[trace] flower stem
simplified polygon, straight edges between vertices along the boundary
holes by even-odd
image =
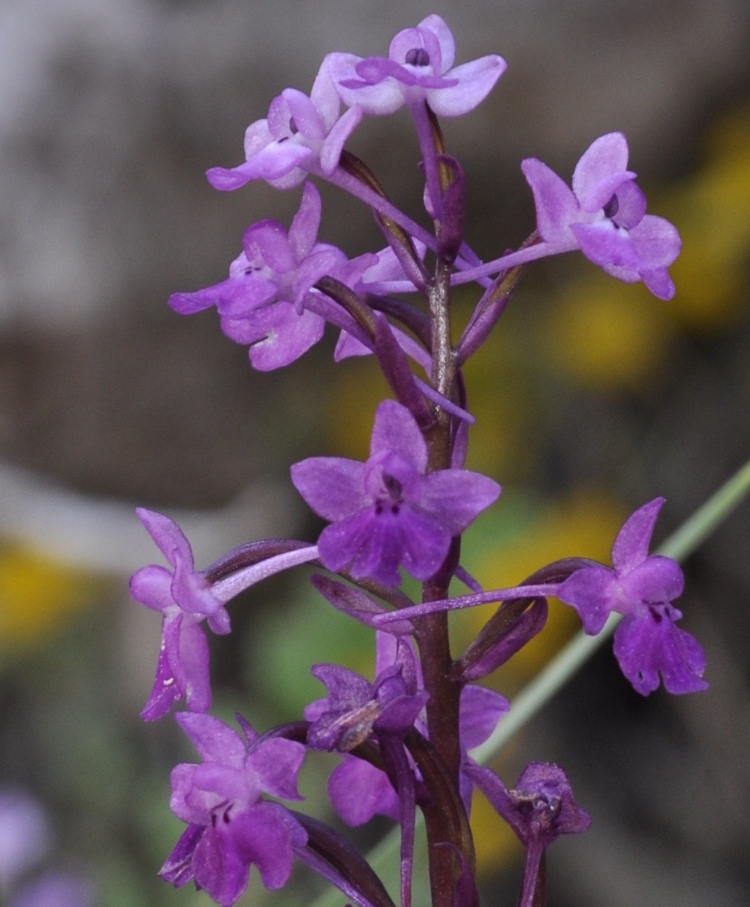
[[[494,734],[481,746],[473,750],[471,754],[476,761],[484,764],[492,759],[522,726],[526,724],[564,685],[612,633],[617,623],[617,615],[611,615],[602,632],[593,638],[580,632],[514,700],[510,713],[503,717]],[[685,560],[729,515],[750,492],[750,460],[716,492],[674,533],[659,548],[658,553],[672,557],[679,561]],[[368,862],[381,877],[389,878],[392,873],[398,879],[399,832],[394,828],[368,855]],[[312,903],[309,907],[338,907],[344,900],[339,891],[332,888]],[[422,826],[421,817],[417,815],[417,830]]]

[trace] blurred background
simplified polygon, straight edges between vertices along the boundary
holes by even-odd
[[[276,533],[312,539],[319,528],[290,488],[288,465],[310,454],[366,455],[374,408],[387,391],[369,360],[331,364],[332,338],[280,374],[253,374],[243,349],[221,335],[213,311],[185,319],[168,310],[167,296],[223,280],[247,224],[270,215],[288,224],[300,198],[256,183],[230,195],[212,191],[202,174],[208,166],[240,163],[244,129],[286,85],[309,91],[321,59],[330,50],[385,54],[392,34],[438,11],[457,35],[457,62],[500,52],[509,68],[486,103],[467,117],[444,123],[447,142],[468,173],[468,240],[486,259],[520,243],[534,226],[534,207],[518,163],[539,156],[566,179],[590,141],[609,130],[625,131],[650,210],[676,222],[684,240],[671,303],[606,277],[578,255],[532,268],[487,347],[466,367],[471,409],[477,417],[469,463],[503,483],[502,500],[471,529],[464,547],[466,565],[486,586],[515,582],[553,558],[575,553],[606,560],[617,529],[630,510],[661,493],[667,498],[654,540],[664,539],[748,458],[750,441],[750,7],[745,0],[436,0],[406,4],[357,0],[0,0],[0,896],[4,907],[208,907],[209,899],[189,886],[177,892],[155,876],[183,827],[168,811],[170,768],[195,756],[171,719],[145,726],[137,717],[152,684],[159,642],[159,616],[128,600],[127,575],[159,555],[132,512],[136,503],[166,511],[184,525],[201,567],[236,543]],[[562,907],[739,907],[750,902],[750,556],[750,509],[745,503],[686,565],[685,625],[707,649],[709,692],[690,697],[638,696],[621,677],[608,645],[502,754],[495,766],[510,786],[530,758],[560,762],[594,822],[590,833],[559,841],[549,854],[550,901]],[[373,639],[314,596],[302,572],[251,591],[232,605],[233,635],[211,640],[216,713],[229,718],[238,708],[259,727],[298,717],[305,702],[322,694],[309,664],[328,659],[371,673]],[[416,146],[404,113],[361,125],[351,143],[402,207],[421,217]],[[479,797],[473,811],[485,903],[514,904],[521,871],[521,850]],[[341,195],[324,189],[323,238],[353,254],[383,246],[369,213]],[[491,682],[512,696],[578,628],[572,611],[554,604],[547,632]],[[319,887],[300,871],[286,890],[268,895],[255,875],[242,904],[307,904]],[[327,762],[310,759],[302,783],[309,811],[324,815]],[[483,620],[475,611],[455,623],[457,650]],[[366,848],[388,827],[376,822],[354,836]],[[467,291],[456,298],[456,324],[468,317],[473,296]]]

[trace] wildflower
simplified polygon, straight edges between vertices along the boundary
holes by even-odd
[[[191,879],[221,905],[232,905],[246,889],[251,863],[257,866],[264,884],[269,889],[282,888],[292,872],[293,848],[306,844],[307,834],[298,822],[281,804],[264,800],[263,793],[289,800],[301,800],[297,790],[297,775],[306,751],[302,744],[277,737],[263,740],[244,719],[240,719],[242,735],[212,716],[182,712],[176,716],[178,722],[192,740],[203,760],[202,764],[179,764],[171,773],[171,810],[189,825],[160,871],[162,877],[180,887]]]
[[[311,672],[327,686],[328,696],[306,706],[305,717],[313,722],[308,733],[308,743],[311,747],[346,752],[353,749],[372,735],[403,737],[412,726],[430,694],[417,688],[418,662],[410,645],[404,640],[397,640],[397,649],[394,661],[376,676],[374,683],[346,668],[332,664],[319,664],[312,667]]]
[[[472,110],[482,102],[506,68],[505,60],[493,54],[453,68],[455,45],[453,34],[440,16],[434,14],[425,18],[415,27],[402,30],[391,41],[388,58],[373,56],[364,59],[349,53],[332,53],[327,59],[329,72],[343,101],[349,106],[357,105],[368,115],[390,114],[406,103],[411,106],[425,101],[436,114],[449,117],[459,116]]]
[[[386,815],[395,821],[399,821],[399,798],[386,773],[364,760],[348,754],[332,772],[328,786],[330,799],[341,818],[350,825],[357,826],[368,821],[376,814]],[[505,697],[486,688],[470,684],[462,688],[459,709],[459,730],[461,749],[460,793],[468,814],[470,810],[473,781],[464,770],[466,766],[475,764],[467,751],[481,745],[493,732],[500,718],[510,707]],[[415,705],[418,698],[426,701],[419,662],[411,642],[379,631],[376,635],[376,680],[372,690],[384,681],[393,682],[395,668],[406,676],[400,680],[412,701],[405,697],[400,701],[406,706]],[[398,733],[404,733],[413,725],[427,737],[425,718],[405,708],[399,713],[394,709],[389,717],[389,725]],[[311,704],[305,712],[308,719],[319,718],[329,706],[329,698]],[[359,679],[369,685],[363,677]]]
[[[343,252],[332,245],[316,242],[321,214],[321,200],[316,188],[306,182],[299,209],[288,232],[279,222],[268,219],[249,226],[243,238],[243,251],[231,265],[228,280],[196,292],[172,294],[168,303],[180,314],[192,314],[213,305],[217,305],[223,332],[235,342],[249,345],[249,355],[252,366],[261,371],[271,370],[288,364],[297,359],[323,337],[325,318],[306,308],[314,284],[322,277],[344,267],[348,261]]]
[[[504,818],[528,850],[522,891],[518,907],[529,907],[537,902],[535,895],[543,852],[559,835],[585,831],[590,824],[590,816],[575,803],[570,784],[563,770],[553,763],[531,762],[521,773],[514,789],[508,790],[497,776],[489,769],[475,765],[468,768],[467,773],[487,797],[498,813]]]
[[[327,569],[336,572],[348,567],[355,578],[369,577],[389,586],[398,585],[400,563],[416,578],[425,580],[436,572],[446,558],[452,537],[463,531],[480,512],[498,497],[501,488],[492,480],[479,474],[461,469],[447,469],[425,474],[428,460],[427,446],[415,420],[407,408],[392,400],[380,402],[376,413],[370,448],[370,457],[366,463],[335,457],[310,458],[291,466],[292,482],[315,513],[333,522],[323,530],[318,542],[321,561]]]
[[[212,631],[218,634],[227,634],[230,629],[229,616],[222,604],[211,592],[210,584],[204,573],[195,570],[192,548],[180,528],[169,517],[138,507],[137,515],[171,566],[171,570],[158,565],[149,565],[138,570],[130,579],[130,593],[135,600],[163,614],[162,639],[154,687],[141,715],[146,720],[154,720],[164,715],[175,701],[185,697],[189,709],[199,712],[209,709],[211,698],[208,664],[209,657],[207,640],[200,624],[206,618]]]
[[[270,103],[267,118],[256,121],[247,128],[244,141],[246,162],[232,169],[217,167],[207,170],[207,177],[212,186],[221,190],[234,190],[251,180],[262,178],[278,189],[290,188],[302,182],[308,173],[319,171],[328,178],[337,167],[344,143],[361,119],[362,113],[357,104],[340,117],[340,98],[328,71],[328,57],[319,70],[309,97],[297,89],[287,88]]]
[[[625,137],[620,133],[610,133],[595,140],[579,160],[573,175],[572,190],[545,164],[534,158],[523,160],[521,167],[534,195],[537,214],[537,228],[543,242],[560,247],[559,251],[580,248],[584,255],[613,276],[627,282],[643,281],[652,293],[662,299],[672,298],[675,288],[666,268],[678,257],[681,244],[676,228],[665,219],[646,214],[646,198],[633,181],[636,174],[627,170],[628,148]]]
[[[578,569],[558,588],[558,598],[577,609],[586,633],[595,634],[601,630],[610,612],[614,611],[624,616],[614,635],[614,651],[623,672],[639,693],[646,695],[658,687],[660,675],[668,692],[683,693],[706,689],[708,685],[701,677],[706,664],[703,649],[694,637],[674,625],[683,615],[670,603],[682,593],[684,579],[679,565],[669,557],[647,554],[655,522],[664,499],[660,497],[644,505],[629,517],[618,534],[612,549],[613,569],[597,564]]]

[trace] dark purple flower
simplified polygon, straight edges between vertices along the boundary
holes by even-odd
[[[208,181],[219,190],[233,190],[254,179],[264,179],[276,188],[290,188],[301,183],[309,172],[319,172],[328,178],[337,167],[344,143],[361,119],[362,111],[355,105],[340,118],[340,99],[328,70],[328,57],[323,62],[309,97],[300,91],[290,88],[286,89],[271,102],[267,118],[254,122],[247,128],[244,141],[246,162],[232,169],[217,167],[207,170]]]
[[[461,533],[479,513],[498,497],[501,488],[492,480],[479,474],[461,469],[449,469],[426,473],[428,458],[427,446],[414,418],[405,406],[387,399],[380,403],[376,413],[368,461],[364,463],[343,458],[325,457],[310,458],[291,466],[292,481],[302,496],[315,512],[332,523],[323,531],[318,542],[321,561],[327,569],[336,572],[348,567],[355,578],[370,577],[386,585],[397,585],[400,581],[399,564],[418,579],[425,580],[436,572],[446,557],[452,537]]]
[[[222,604],[211,592],[210,585],[204,574],[195,570],[192,550],[188,541],[178,526],[170,518],[144,508],[138,508],[136,513],[171,566],[171,570],[158,565],[149,565],[138,570],[130,579],[130,593],[135,600],[163,614],[162,640],[153,690],[141,714],[145,720],[154,720],[168,712],[173,702],[185,697],[188,708],[198,713],[210,707],[211,695],[208,667],[209,657],[207,640],[200,624],[206,618],[213,633],[226,634],[230,628],[229,616]]]
[[[304,758],[305,748],[302,744],[277,737],[261,740],[249,724],[241,719],[242,735],[212,716],[182,712],[175,717],[194,743],[203,760],[202,764],[179,764],[172,772],[171,810],[189,825],[160,871],[161,876],[179,887],[191,879],[221,905],[232,905],[246,889],[251,863],[257,866],[265,886],[270,889],[281,888],[287,881],[292,870],[293,848],[304,846],[308,836],[299,823],[281,804],[263,799],[263,794],[294,800],[302,800],[297,791],[297,774]]]
[[[332,772],[328,787],[330,799],[337,812],[348,825],[357,826],[370,820],[375,814],[386,815],[395,821],[399,820],[399,802],[397,794],[385,773],[367,762],[347,754],[344,759]],[[473,782],[463,768],[474,763],[467,751],[481,745],[493,732],[500,718],[510,707],[506,698],[487,688],[469,684],[461,692],[459,716],[459,727],[462,755],[462,768],[460,780],[461,795],[468,814],[470,810]],[[376,635],[376,678],[399,677],[390,673],[394,667],[409,666],[405,673],[410,677],[413,664],[415,674],[414,680],[409,680],[409,690],[423,691],[423,684],[420,665],[411,642],[379,631]],[[327,707],[328,698],[311,704],[313,710],[305,715],[310,719],[324,713],[322,707]],[[423,713],[412,719],[414,726],[426,736],[427,730]],[[405,722],[412,713],[400,713],[395,724],[400,732],[409,729]],[[416,697],[411,692],[412,701],[407,704],[412,705]]]
[[[317,189],[306,182],[299,209],[288,232],[279,222],[267,219],[247,227],[243,239],[243,251],[230,267],[229,279],[197,292],[172,294],[169,301],[171,307],[182,314],[192,314],[216,304],[224,333],[238,343],[249,345],[249,357],[254,368],[265,371],[287,365],[301,356],[323,337],[325,318],[305,308],[314,284],[324,275],[334,275],[348,264],[343,252],[332,245],[316,242],[321,215],[321,201]]]
[[[378,57],[361,58],[350,53],[333,53],[327,58],[329,72],[343,101],[349,106],[357,105],[368,115],[391,114],[405,103],[412,105],[425,101],[436,114],[449,117],[462,115],[472,110],[482,102],[506,68],[505,60],[496,55],[489,55],[454,68],[455,42],[451,31],[440,16],[434,14],[425,18],[415,27],[402,30],[392,39],[388,58]]]
[[[587,566],[575,571],[559,588],[557,596],[579,612],[585,631],[593,635],[600,631],[612,610],[625,617],[614,633],[614,651],[623,672],[639,693],[646,695],[658,687],[660,675],[668,692],[683,693],[706,689],[708,685],[701,677],[706,664],[703,649],[694,637],[674,625],[683,615],[671,603],[683,590],[683,574],[678,564],[669,557],[647,554],[655,522],[664,499],[656,498],[633,513],[620,530],[612,548],[613,569],[600,565]]]
[[[378,736],[403,737],[413,725],[429,696],[425,691],[418,689],[418,662],[411,646],[405,639],[396,639],[395,659],[376,675],[374,683],[346,668],[332,664],[319,664],[312,667],[311,672],[327,686],[329,696],[309,704],[305,710],[305,717],[312,722],[308,735],[308,746],[318,749],[349,751],[373,735]]]
[[[591,821],[589,816],[575,804],[570,784],[563,770],[553,763],[533,762],[528,764],[519,777],[514,789],[508,790],[494,772],[484,767],[475,766],[468,770],[473,779],[490,801],[499,814],[505,819],[525,846],[540,845],[547,848],[560,834],[583,832],[587,829]]]
[[[674,285],[667,270],[680,253],[681,241],[675,227],[663,218],[647,215],[645,196],[633,181],[636,173],[627,170],[628,148],[625,137],[620,133],[610,133],[595,140],[578,162],[573,175],[572,189],[545,164],[534,158],[523,160],[521,167],[534,195],[537,214],[537,228],[543,242],[559,247],[558,251],[579,248],[590,259],[610,274],[627,282],[642,280],[656,297],[669,300],[674,294]]]
[[[495,809],[510,826],[527,849],[527,855],[523,886],[519,907],[532,907],[543,852],[559,835],[583,832],[589,827],[591,820],[587,813],[575,804],[570,784],[563,770],[553,763],[533,762],[528,764],[519,777],[514,789],[508,790],[499,778],[489,769],[474,765],[465,770],[487,797]]]

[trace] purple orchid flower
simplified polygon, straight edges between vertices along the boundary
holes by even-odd
[[[647,554],[655,522],[664,499],[659,497],[641,507],[630,516],[619,532],[612,548],[613,569],[597,564],[576,570],[559,588],[556,596],[577,610],[587,633],[596,634],[601,630],[610,612],[614,611],[624,616],[614,635],[614,652],[623,672],[639,693],[647,695],[658,687],[660,674],[667,690],[672,693],[684,693],[706,689],[709,685],[702,678],[706,660],[702,647],[692,635],[675,627],[682,614],[671,603],[683,590],[683,574],[678,564],[669,557]]]
[[[392,587],[400,582],[399,564],[419,580],[426,580],[438,570],[447,555],[452,537],[461,533],[479,513],[498,498],[501,489],[494,481],[480,474],[461,469],[447,469],[425,474],[428,460],[427,446],[415,420],[407,408],[392,400],[385,400],[378,405],[370,446],[370,457],[366,463],[335,457],[310,458],[291,466],[292,481],[302,496],[315,512],[332,522],[322,533],[318,542],[321,561],[327,569],[336,572],[348,567],[355,578],[369,577]]]
[[[247,128],[244,139],[246,162],[232,169],[217,167],[207,170],[207,177],[212,186],[220,190],[233,190],[254,179],[264,179],[276,188],[285,189],[300,184],[310,172],[319,172],[325,177],[330,177],[337,168],[344,144],[361,119],[363,111],[355,104],[340,118],[340,98],[328,70],[329,58],[325,58],[308,97],[303,92],[290,88],[286,89],[270,103],[267,118],[254,122]]]
[[[249,345],[249,357],[254,368],[263,371],[279,368],[296,360],[321,339],[324,332],[325,318],[305,307],[312,297],[312,287],[320,278],[346,268],[347,258],[341,250],[329,244],[316,242],[321,215],[321,200],[317,190],[309,181],[304,188],[300,207],[288,232],[276,221],[268,219],[249,226],[243,237],[243,251],[230,267],[229,279],[197,292],[172,294],[169,305],[180,314],[192,314],[213,305],[217,305],[223,332],[235,342]]]
[[[328,70],[344,103],[350,106],[357,105],[368,115],[390,114],[406,103],[412,106],[425,101],[437,115],[451,117],[459,116],[472,110],[482,102],[506,68],[505,60],[496,55],[489,55],[454,68],[455,42],[452,32],[440,16],[433,14],[422,20],[416,27],[403,30],[394,37],[390,45],[388,58],[374,56],[364,59],[350,53],[335,53],[328,56]]]
[[[200,624],[205,617],[214,633],[225,634],[230,630],[229,616],[222,603],[212,593],[205,574],[195,570],[191,546],[179,527],[170,518],[144,508],[137,508],[137,515],[171,566],[171,570],[158,565],[149,565],[138,570],[130,579],[130,595],[138,602],[163,613],[162,639],[154,687],[141,714],[145,720],[155,720],[168,712],[173,702],[184,697],[189,709],[198,712],[206,711],[212,702],[208,667],[209,657],[207,640]]]
[[[523,160],[522,170],[534,194],[538,232],[544,242],[556,247],[553,251],[566,251],[577,248],[608,273],[626,282],[642,280],[653,294],[662,299],[670,299],[676,290],[667,270],[680,253],[681,241],[676,228],[665,219],[646,214],[646,198],[633,181],[637,174],[627,169],[628,149],[625,137],[620,133],[610,133],[595,140],[579,160],[573,175],[572,190],[545,164],[534,158]]]
[[[289,800],[302,800],[297,791],[297,774],[304,758],[305,748],[302,744],[278,737],[260,740],[252,727],[238,716],[242,730],[242,736],[213,716],[182,712],[175,718],[194,743],[203,760],[202,764],[179,764],[172,772],[171,810],[189,825],[160,871],[161,877],[180,887],[192,879],[220,905],[232,905],[246,889],[251,863],[258,867],[264,885],[270,889],[281,888],[291,874],[294,848],[306,845],[307,834],[300,824],[281,804],[263,799],[263,793]]]
[[[514,789],[508,790],[493,771],[476,765],[467,768],[467,772],[487,797],[498,813],[504,818],[527,849],[526,865],[519,907],[530,907],[537,902],[534,897],[543,852],[559,835],[583,832],[590,826],[590,816],[575,804],[570,784],[563,770],[553,763],[531,762],[521,773]]]
[[[394,661],[377,675],[373,684],[355,672],[336,664],[316,664],[310,671],[327,686],[328,696],[309,704],[305,710],[305,717],[313,723],[308,732],[308,745],[316,749],[337,750],[344,752],[351,750],[374,734],[398,738],[406,734],[412,726],[430,695],[423,690],[417,690],[418,662],[412,648],[406,640],[397,639]]]
[[[395,821],[399,820],[399,798],[386,773],[366,761],[347,754],[344,759],[331,773],[328,788],[331,801],[338,814],[348,825],[355,826],[366,823],[376,814],[388,816]],[[509,708],[508,699],[484,687],[468,684],[461,692],[459,712],[459,730],[462,756],[460,782],[460,793],[468,814],[470,810],[474,783],[465,770],[466,766],[475,764],[467,751],[482,744],[493,732],[500,718]],[[394,665],[398,669],[405,665],[412,705],[423,689],[421,669],[411,641],[378,631],[376,635],[376,687],[379,679],[392,680]],[[311,720],[323,714],[330,700],[326,698],[310,705],[305,715]],[[427,730],[423,713],[412,719],[412,724],[427,737]],[[398,725],[400,733],[409,729],[401,720]],[[397,718],[406,720],[405,710]]]

